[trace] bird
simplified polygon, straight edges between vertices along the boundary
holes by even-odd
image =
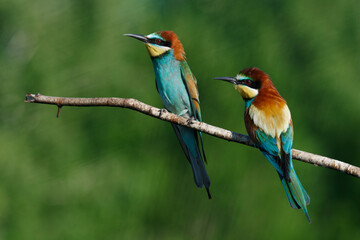
[[[293,143],[293,124],[290,111],[284,98],[282,98],[272,82],[268,74],[256,67],[246,68],[241,71],[234,77],[218,77],[213,79],[222,80],[233,84],[235,88],[240,94],[245,102],[244,122],[250,138],[276,170],[278,174],[290,205],[294,209],[302,209],[305,214],[308,221],[311,222],[306,206],[310,204],[310,198],[299,180],[293,166],[291,151]]]
[[[190,122],[193,120],[202,121],[200,106],[199,94],[197,86],[197,81],[188,64],[185,57],[185,52],[182,44],[176,34],[172,31],[158,31],[148,35],[132,34],[123,34],[126,36],[134,38],[144,43],[152,60],[155,76],[156,87],[162,101],[166,110],[177,115],[188,118]],[[205,186],[209,199],[212,198],[209,190],[211,182],[205,167],[206,158],[203,144],[202,133],[192,129],[172,123],[172,126],[183,150],[192,168],[194,180],[197,187],[201,188]]]

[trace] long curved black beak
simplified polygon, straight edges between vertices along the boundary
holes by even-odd
[[[124,36],[126,36],[134,38],[141,41],[145,43],[149,40],[148,39],[146,36],[138,34],[124,34]]]
[[[213,79],[218,80],[220,80],[228,82],[235,84],[237,83],[237,79],[234,77],[217,77]]]

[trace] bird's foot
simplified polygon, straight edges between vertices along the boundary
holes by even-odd
[[[195,120],[194,116],[191,116],[191,117],[187,119],[187,126],[191,125],[194,121]]]
[[[160,109],[159,113],[159,117],[163,116],[161,115],[167,113],[169,112],[165,109]]]

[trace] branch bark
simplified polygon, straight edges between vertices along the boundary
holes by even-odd
[[[60,110],[62,106],[76,106],[80,107],[91,106],[99,106],[118,107],[131,109],[156,118],[191,128],[216,137],[230,141],[240,143],[252,147],[256,147],[248,136],[217,127],[206,123],[188,119],[169,112],[164,109],[160,109],[149,105],[135,99],[117,98],[109,97],[111,98],[76,98],[60,97],[46,96],[39,94],[27,94],[25,102],[32,103],[37,103],[54,105],[58,106],[58,112],[57,116],[59,116]],[[331,158],[314,154],[299,150],[292,149],[292,153],[293,159],[299,160],[303,162],[310,163],[316,166],[320,166],[333,169],[360,178],[360,168]]]

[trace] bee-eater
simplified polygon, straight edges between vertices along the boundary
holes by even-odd
[[[291,207],[295,209],[302,208],[309,222],[310,220],[306,206],[310,203],[310,199],[298,178],[293,167],[291,151],[293,143],[293,125],[290,112],[285,100],[281,97],[267,74],[256,67],[243,69],[236,77],[221,77],[216,79],[226,81],[234,84],[235,88],[240,94],[245,102],[245,109],[244,120],[247,131],[250,137],[267,159],[275,168],[279,176],[289,202]]]
[[[197,87],[197,81],[185,59],[185,53],[183,47],[176,34],[171,31],[160,31],[145,36],[136,34],[125,34],[125,36],[129,36],[144,42],[152,61],[155,73],[156,88],[167,111],[191,119],[202,121],[200,107],[199,95]],[[174,130],[182,148],[192,168],[195,182],[198,188],[205,186],[210,200],[211,197],[209,190],[210,184],[210,180],[205,168],[204,163],[206,160],[201,133],[186,127],[172,124]],[[201,145],[201,151],[199,146],[198,133]]]

